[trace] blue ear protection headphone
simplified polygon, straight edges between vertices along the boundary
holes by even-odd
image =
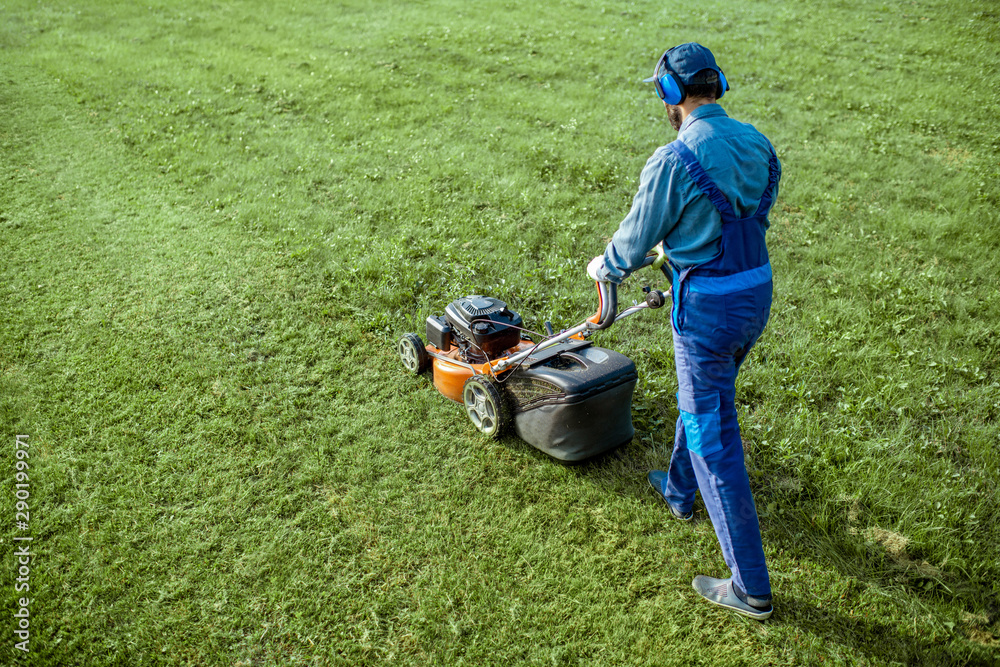
[[[654,74],[653,80],[658,97],[669,105],[676,105],[682,103],[687,97],[684,85],[679,76],[668,68],[667,60],[669,53],[674,49],[670,49],[663,54],[657,64]],[[729,88],[724,74],[721,69],[716,67],[719,78],[717,85],[716,99],[720,99]]]

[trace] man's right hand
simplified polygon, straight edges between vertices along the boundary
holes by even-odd
[[[607,282],[607,280],[603,280],[599,277],[599,273],[604,267],[604,255],[599,255],[591,260],[587,268],[587,272],[591,279],[597,282]]]

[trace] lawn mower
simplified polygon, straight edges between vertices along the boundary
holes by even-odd
[[[406,370],[417,375],[431,367],[434,387],[447,398],[463,404],[475,429],[494,439],[511,427],[522,440],[561,461],[582,461],[629,442],[634,434],[631,416],[631,399],[637,379],[636,365],[624,354],[594,346],[587,339],[591,334],[647,308],[659,308],[667,302],[668,294],[646,287],[644,301],[617,313],[617,285],[598,282],[599,311],[579,325],[555,334],[550,323],[545,321],[546,335],[535,343],[522,326],[522,318],[499,299],[478,295],[466,296],[447,305],[444,316],[431,316],[426,319],[426,346],[418,334],[406,333],[398,341],[398,354]],[[655,255],[647,257],[643,265],[662,264]]]

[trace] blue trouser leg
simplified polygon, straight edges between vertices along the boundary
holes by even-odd
[[[732,572],[736,585],[749,595],[760,598],[767,598],[771,593],[768,572],[763,551],[758,519],[743,459],[742,447],[729,446],[717,453],[704,458],[692,453],[691,458],[706,507],[712,521],[727,565]]]
[[[696,489],[700,490],[720,543],[725,561],[732,571],[736,585],[753,597],[770,596],[770,585],[762,546],[758,520],[746,471],[735,406],[735,379],[740,366],[766,324],[771,303],[771,284],[728,295],[709,295],[684,292],[675,323],[674,340],[678,382],[678,400],[680,411],[666,489],[667,498],[681,510],[691,509]]]
[[[698,484],[692,459],[688,450],[683,418],[679,417],[676,424],[674,446],[671,457],[666,486],[664,494],[668,501],[683,513],[690,512],[694,502]]]

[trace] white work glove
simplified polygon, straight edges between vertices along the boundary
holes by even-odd
[[[598,277],[598,273],[604,266],[604,257],[603,254],[592,259],[588,265],[587,272],[591,279],[598,282],[608,282],[603,280]]]

